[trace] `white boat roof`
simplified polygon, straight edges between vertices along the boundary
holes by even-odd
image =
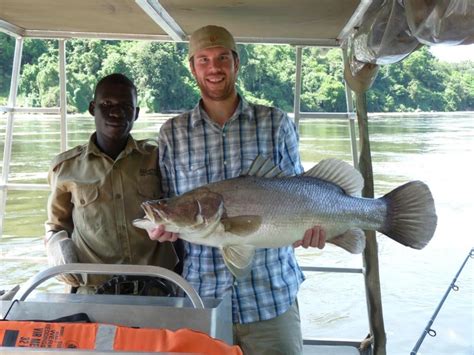
[[[338,46],[351,28],[355,27],[372,1],[341,0],[147,0],[0,0],[0,30],[16,36],[40,38],[92,38],[169,40],[186,41],[191,33],[199,27],[209,24],[225,26],[236,37],[237,41],[247,43],[285,43],[299,45],[307,45]]]

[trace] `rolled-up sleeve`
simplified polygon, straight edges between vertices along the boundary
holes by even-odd
[[[48,175],[48,181],[51,188],[51,193],[48,199],[47,206],[47,220],[45,223],[45,232],[65,230],[71,235],[73,228],[72,211],[74,206],[71,201],[71,193],[63,186],[58,181],[58,173],[53,168]]]

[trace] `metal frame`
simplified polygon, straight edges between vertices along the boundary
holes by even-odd
[[[156,24],[160,27],[175,41],[183,41],[186,39],[186,35],[179,25],[177,24],[173,18],[159,2],[158,0],[135,0],[138,6],[140,6]]]
[[[338,338],[330,339],[316,339],[304,339],[303,342],[304,345],[331,346],[340,346],[353,347],[359,350],[360,355],[373,355],[373,349],[370,344],[365,348],[362,347],[363,340],[347,339]],[[361,274],[364,278],[364,283],[366,275],[365,272],[365,268],[354,268],[332,267],[322,267],[304,266],[300,268],[304,271],[315,272],[345,273],[352,274]],[[370,317],[369,311],[367,307],[367,315],[369,319]]]
[[[142,275],[162,278],[172,282],[180,288],[189,298],[194,308],[200,309],[204,308],[204,304],[201,298],[190,284],[183,278],[174,272],[162,267],[145,265],[105,264],[89,264],[85,263],[79,264],[72,263],[51,267],[38,273],[32,277],[23,285],[15,296],[13,300],[24,301],[35,288],[45,281],[55,276],[65,273],[65,274],[78,273],[94,274],[98,273],[108,275]]]
[[[0,112],[4,112],[23,113],[39,113],[46,114],[44,113],[51,114],[60,114],[60,108],[58,107],[45,108],[27,107],[16,107],[0,106]]]
[[[361,0],[361,1],[354,13],[344,27],[340,33],[338,37],[343,39],[347,37],[353,28],[354,28],[359,24],[363,17],[366,12],[370,6],[372,4],[373,0]]]
[[[5,131],[5,138],[2,173],[0,180],[0,187],[7,186],[10,170],[10,166],[12,147],[14,116],[14,112],[8,112],[7,123]],[[16,39],[14,56],[10,89],[9,95],[8,106],[14,108],[16,104],[19,80],[23,43],[23,38],[17,37]],[[3,226],[6,206],[7,194],[7,189],[1,189],[0,194],[0,238],[3,234]]]
[[[302,74],[301,70],[302,64],[302,53],[303,47],[299,46],[296,46],[296,72],[295,85],[294,108],[293,116],[296,127],[299,126],[300,119],[311,119],[315,118],[330,119],[348,119],[351,143],[351,148],[353,164],[356,169],[359,169],[356,131],[355,125],[356,115],[354,111],[354,107],[352,97],[352,92],[346,82],[344,82],[345,87],[346,107],[346,112],[301,112],[301,100],[300,100],[302,84]],[[344,61],[346,55],[345,51],[342,51]]]
[[[59,47],[59,68],[60,90],[60,133],[61,141],[60,148],[61,146],[61,151],[65,151],[67,148],[67,99],[66,76],[66,40],[62,39],[58,41]]]
[[[6,21],[0,19],[0,31],[2,31],[10,35],[11,36],[16,38],[25,37],[25,31],[24,29],[10,23]]]

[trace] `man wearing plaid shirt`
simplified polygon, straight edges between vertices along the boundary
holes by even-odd
[[[199,86],[202,98],[194,109],[171,119],[161,127],[159,141],[159,155],[163,189],[165,196],[176,196],[206,184],[236,177],[248,168],[257,155],[269,156],[281,170],[289,175],[299,174],[303,172],[298,151],[298,136],[295,126],[285,113],[277,108],[250,104],[237,93],[235,86],[239,65],[239,59],[234,39],[226,29],[216,26],[206,26],[192,33],[189,45],[189,58],[191,71]],[[250,275],[236,280],[226,267],[218,249],[182,241],[184,245],[183,277],[195,288],[202,297],[221,298],[226,292],[232,292],[232,307],[234,327],[234,342],[240,345],[245,354],[302,354],[302,339],[299,313],[296,298],[299,287],[304,278],[295,258],[293,247],[310,246],[322,248],[325,243],[325,232],[318,225],[306,232],[302,240],[289,247],[266,249],[257,249]],[[164,226],[159,226],[149,233],[151,239],[161,241],[176,241],[179,235],[165,231]]]

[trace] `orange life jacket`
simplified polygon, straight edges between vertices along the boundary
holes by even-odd
[[[232,355],[242,355],[241,349],[237,346],[231,346],[202,332],[184,328],[173,331],[165,329],[143,328],[132,328],[108,324],[88,323],[54,323],[26,321],[0,321],[0,346],[7,347],[69,348],[105,351],[115,350],[120,351],[165,352],[175,352],[198,353],[213,355],[227,354]]]

